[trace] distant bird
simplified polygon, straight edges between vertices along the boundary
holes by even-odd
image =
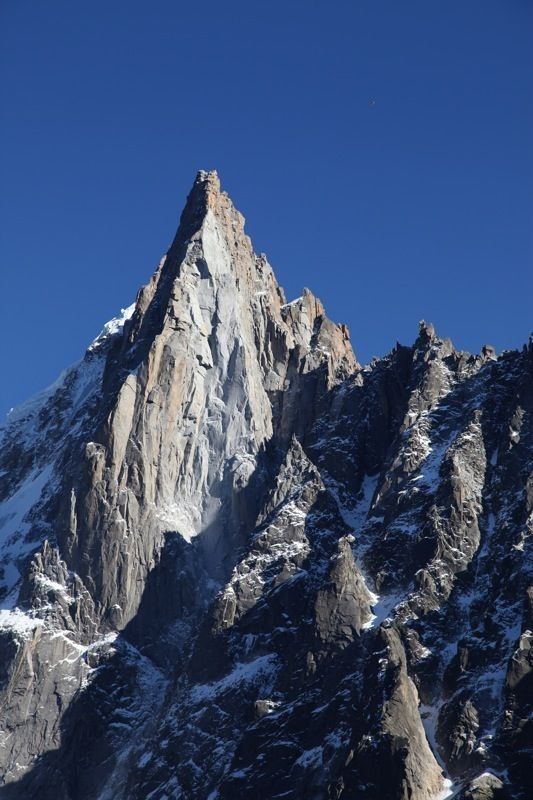
[[[376,100],[374,99],[370,99],[368,102],[368,106],[372,108],[373,107],[376,105]]]

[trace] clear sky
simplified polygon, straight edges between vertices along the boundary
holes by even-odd
[[[533,268],[533,3],[529,0],[210,0],[198,3],[169,0],[2,0],[0,7],[0,215],[0,339],[2,351],[0,414],[52,381],[64,367],[78,358],[105,321],[131,302],[139,286],[145,283],[173,236],[183,203],[198,168],[218,169],[223,185],[245,216],[257,250],[266,252],[291,300],[307,285],[322,299],[331,318],[348,323],[356,353],[362,362],[387,352],[397,341],[412,343],[422,317],[462,348],[476,351],[487,341],[500,349],[521,346],[532,330]]]

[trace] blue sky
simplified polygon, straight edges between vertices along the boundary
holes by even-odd
[[[173,236],[184,200],[198,168],[217,169],[224,185],[245,217],[257,250],[266,252],[291,300],[307,285],[322,299],[331,318],[349,324],[355,350],[361,362],[385,353],[397,342],[412,343],[422,317],[462,348],[476,351],[487,341],[500,349],[521,346],[532,330],[533,4],[528,0],[288,0],[185,3],[174,0],[94,0],[90,2],[6,0],[0,4],[0,127],[1,131],[0,340],[3,344],[0,414],[52,381],[65,366],[77,359],[105,321],[131,302],[139,286],[145,283]]]

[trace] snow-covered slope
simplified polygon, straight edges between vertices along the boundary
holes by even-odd
[[[102,394],[102,380],[108,349],[113,338],[121,335],[125,323],[131,316],[134,309],[132,305],[106,324],[100,334],[90,345],[83,359],[66,369],[53,384],[22,405],[11,410],[0,430],[1,473],[0,510],[0,561],[1,565],[0,608],[8,609],[16,602],[21,578],[20,568],[28,556],[45,535],[54,536],[54,531],[44,521],[46,503],[59,488],[65,461],[77,441],[89,426]]]

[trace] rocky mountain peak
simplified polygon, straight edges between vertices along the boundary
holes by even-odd
[[[421,341],[425,341],[430,342],[436,339],[436,333],[433,324],[429,323],[422,319],[419,323],[419,337]]]
[[[180,220],[180,229],[177,234],[183,239],[185,230],[189,236],[194,232],[195,227],[199,228],[209,208],[215,213],[222,212],[223,200],[228,200],[227,196],[221,192],[220,180],[216,171],[208,171],[200,170],[197,174],[192,187],[188,195]]]
[[[533,409],[531,349],[499,355],[487,345],[477,357],[458,351],[424,322],[412,347],[401,345],[363,369],[355,358],[346,326],[333,323],[310,290],[288,303],[265,255],[255,255],[241,216],[222,189],[216,172],[198,172],[171,246],[133,305],[107,324],[78,364],[66,370],[57,383],[14,413],[0,434],[0,798],[58,800],[232,799],[236,797],[345,800],[467,798],[526,800],[530,771],[532,539]]]
[[[185,242],[195,238],[202,238],[202,230],[207,223],[216,224],[227,245],[232,248],[241,246],[253,253],[251,242],[244,232],[244,217],[235,207],[226,192],[222,191],[219,177],[216,171],[205,171],[201,170],[197,174],[181,215],[179,227],[169,253],[180,255]]]

